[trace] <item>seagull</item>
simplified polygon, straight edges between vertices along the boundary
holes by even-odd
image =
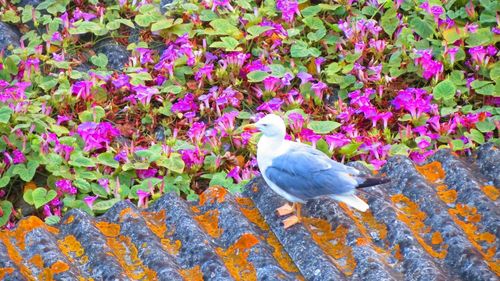
[[[244,126],[244,129],[254,128],[263,133],[257,145],[257,161],[261,175],[274,192],[283,197],[294,205],[287,204],[277,209],[278,216],[286,216],[296,211],[296,215],[291,216],[282,222],[285,229],[301,221],[301,204],[309,200],[326,196],[344,203],[353,208],[363,212],[369,208],[368,204],[354,194],[357,189],[382,184],[388,182],[388,178],[362,177],[357,169],[342,164],[333,160],[325,154],[309,145],[285,139],[286,127],[282,118],[274,114],[268,114],[257,122]]]

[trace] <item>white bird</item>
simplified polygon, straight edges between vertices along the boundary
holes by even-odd
[[[293,207],[287,204],[277,209],[278,214],[282,216],[290,214],[296,209],[296,215],[284,220],[284,227],[287,228],[299,222],[301,218],[300,209],[300,203],[304,203],[308,200],[325,196],[343,202],[349,206],[363,212],[369,208],[368,204],[355,195],[355,189],[389,182],[387,178],[369,178],[361,177],[358,170],[335,161],[322,152],[306,144],[285,140],[286,128],[284,121],[278,116],[270,113],[255,123],[245,126],[255,128],[263,133],[257,145],[257,160],[259,169],[266,183],[278,194],[293,203]]]

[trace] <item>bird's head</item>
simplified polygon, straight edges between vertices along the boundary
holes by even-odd
[[[253,124],[255,128],[262,132],[264,136],[276,138],[284,138],[286,134],[286,128],[285,123],[282,118],[277,115],[273,114],[269,114],[264,117],[254,124]]]

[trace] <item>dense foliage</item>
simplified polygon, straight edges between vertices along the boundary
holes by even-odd
[[[180,1],[165,5],[148,0],[136,1],[59,0],[27,1],[1,1],[0,72],[0,224],[8,227],[28,209],[54,224],[68,208],[81,208],[90,213],[102,213],[119,200],[130,199],[143,207],[167,191],[178,191],[192,200],[209,185],[220,185],[237,192],[244,183],[258,173],[253,151],[256,135],[239,128],[271,112],[280,112],[288,120],[290,139],[309,143],[340,161],[363,160],[371,169],[379,169],[390,155],[407,154],[416,162],[422,162],[438,148],[447,147],[459,153],[466,153],[487,141],[499,142],[500,66],[496,44],[500,41],[500,3],[494,0],[469,1],[461,0],[436,1],[404,0],[337,1],[247,0]]]

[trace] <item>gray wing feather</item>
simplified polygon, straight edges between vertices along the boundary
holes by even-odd
[[[335,194],[341,194],[353,191],[358,184],[356,180],[349,174],[360,174],[357,170],[334,161],[320,151],[306,145],[300,144],[294,144],[288,152],[273,159],[271,166],[268,167],[265,172],[266,177],[286,192],[294,196],[304,200],[315,198],[321,196]]]

